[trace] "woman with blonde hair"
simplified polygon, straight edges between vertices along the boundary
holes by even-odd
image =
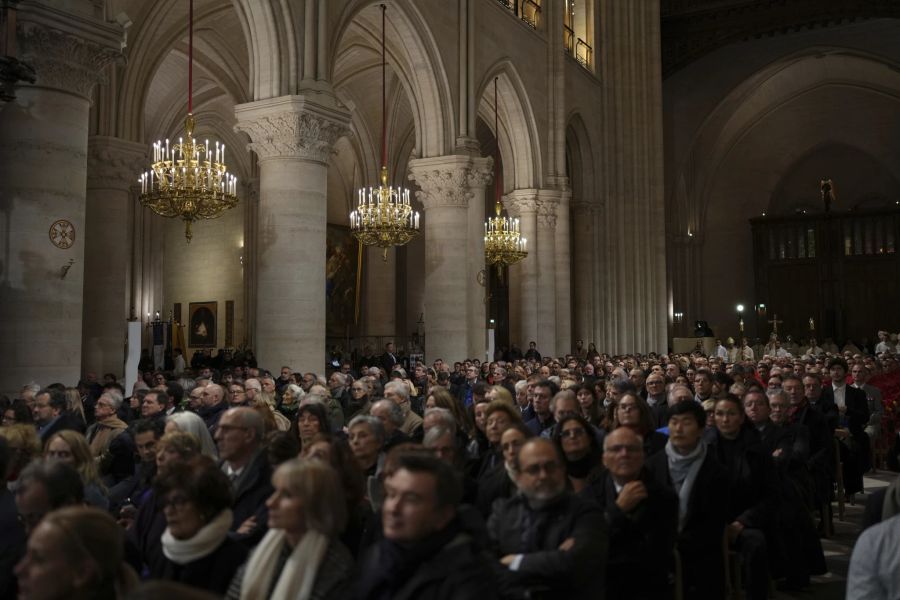
[[[41,449],[41,443],[33,425],[20,423],[16,424],[0,427],[0,436],[7,441],[11,456],[6,477],[6,485],[12,492],[17,488],[16,483],[21,472],[35,457],[40,455]]]
[[[81,422],[86,424],[86,420],[83,403],[78,388],[72,387],[67,387],[65,391],[66,403],[66,408],[68,413],[80,418]]]
[[[184,462],[191,459],[201,453],[201,443],[195,435],[182,431],[170,431],[162,436],[156,444],[156,459],[158,476],[163,475],[172,464]]]
[[[274,491],[267,501],[269,531],[252,553],[248,561],[237,571],[226,596],[230,600],[248,599],[299,600],[335,600],[347,597],[354,563],[349,552],[338,539],[346,523],[347,511],[342,484],[337,472],[330,465],[318,460],[293,459],[279,466],[272,478]]]
[[[15,568],[19,589],[19,599],[39,598],[46,600],[71,600],[75,599],[112,600],[124,597],[137,583],[137,575],[124,561],[124,532],[110,515],[96,508],[80,506],[71,506],[54,511],[44,517],[30,536],[25,555]]]
[[[89,504],[105,510],[108,509],[109,503],[107,496],[107,490],[100,477],[98,468],[86,438],[82,434],[72,430],[62,430],[52,435],[48,440],[44,450],[44,457],[49,460],[57,460],[73,467],[80,474],[84,487],[84,493],[85,501]]]
[[[512,395],[506,387],[498,384],[490,387],[484,396],[491,401],[500,401],[505,402],[514,408],[515,406]]]

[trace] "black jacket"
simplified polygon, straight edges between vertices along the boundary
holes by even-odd
[[[862,390],[851,386],[847,384],[845,387],[845,398],[846,410],[845,415],[847,428],[855,435],[863,432],[868,423],[870,415],[866,393]],[[822,392],[822,396],[820,400],[824,405],[833,405],[837,411],[836,404],[834,398],[834,391],[832,385],[826,385]]]
[[[768,529],[772,525],[777,504],[777,479],[770,455],[766,454],[755,429],[744,427],[735,440],[726,440],[715,428],[707,431],[708,452],[728,471],[729,488],[731,492],[729,507],[728,522],[739,521],[747,528]]]
[[[183,565],[179,565],[166,558],[161,561],[155,570],[151,569],[151,578],[168,580],[181,583],[219,595],[225,594],[236,571],[246,561],[249,550],[245,545],[226,537],[220,546],[207,556]]]
[[[693,600],[721,600],[724,596],[723,534],[728,521],[729,501],[728,473],[716,460],[712,451],[708,450],[707,455],[697,475],[688,503],[684,525],[678,535],[677,546],[681,560],[684,585],[684,597]],[[669,472],[667,452],[660,452],[647,460],[646,467],[659,484],[674,488]]]
[[[459,519],[455,519],[444,531],[436,533],[427,540],[410,546],[402,546],[384,539],[372,546],[360,562],[355,597],[361,600],[493,600],[498,598],[498,586],[490,566],[491,558],[481,553],[474,536],[463,527]]]
[[[252,532],[239,536],[235,535],[236,539],[240,539],[250,545],[255,545],[262,537],[267,529],[268,512],[265,505],[265,501],[274,491],[271,482],[272,470],[268,462],[265,452],[259,452],[246,467],[234,484],[234,501],[232,507],[234,519],[231,531],[236,531],[244,521],[252,516],[256,516],[256,526]]]
[[[544,591],[549,597],[564,597],[570,599],[602,598],[602,590],[597,589],[597,582],[604,580],[608,544],[606,523],[603,513],[597,505],[566,491],[555,502],[540,510],[532,509],[524,495],[518,494],[495,503],[488,525],[488,531],[497,559],[507,555],[524,555],[518,570],[513,571],[497,563],[502,587],[506,595],[521,595],[528,590]],[[570,538],[574,538],[574,546],[568,550],[559,550],[560,545]]]
[[[603,510],[609,530],[609,554],[606,579],[606,599],[657,600],[671,597],[672,591],[669,582],[669,573],[673,571],[673,561],[678,525],[678,499],[672,488],[662,485],[647,472],[643,472],[640,479],[646,487],[648,496],[627,514],[616,503],[618,496],[614,481],[609,472],[604,470],[579,493],[582,497],[596,503]]]
[[[478,482],[477,499],[475,505],[484,518],[488,519],[492,511],[493,506],[496,500],[509,498],[516,493],[517,489],[515,484],[509,476],[505,464],[502,463],[485,474]]]

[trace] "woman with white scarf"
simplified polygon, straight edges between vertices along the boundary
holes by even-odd
[[[247,550],[244,545],[227,537],[233,518],[230,508],[232,501],[231,484],[224,472],[208,457],[198,456],[184,462],[171,464],[154,484],[154,490],[161,503],[167,526],[161,538],[163,558],[150,565],[150,578],[172,580],[220,595],[225,593],[234,572],[246,560]]]
[[[267,501],[269,531],[252,553],[246,564],[239,569],[232,581],[226,597],[231,600],[329,600],[347,598],[353,561],[349,552],[337,539],[344,527],[347,515],[342,486],[337,472],[325,462],[307,459],[294,459],[279,466],[272,478],[274,492]]]

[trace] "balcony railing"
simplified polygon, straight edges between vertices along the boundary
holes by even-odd
[[[539,27],[541,15],[541,3],[537,0],[496,0],[503,6],[528,25],[534,29]]]
[[[586,69],[590,69],[592,64],[593,54],[593,47],[580,37],[576,37],[574,30],[567,25],[564,25],[564,46],[565,52],[571,56]]]

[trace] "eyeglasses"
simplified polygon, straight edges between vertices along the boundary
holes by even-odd
[[[551,475],[558,471],[560,467],[559,463],[555,461],[549,461],[549,462],[530,465],[528,467],[521,469],[522,472],[530,476],[538,476],[542,470]]]
[[[585,429],[578,427],[580,428],[573,428],[566,430],[561,431],[560,436],[563,438],[570,438],[574,439],[586,435]]]
[[[174,509],[178,510],[186,505],[192,501],[185,496],[178,495],[163,499],[161,503],[163,510],[170,507]]]
[[[612,454],[618,454],[624,452],[627,454],[636,454],[643,451],[643,447],[641,445],[637,445],[615,444],[617,445],[612,445],[605,449],[605,452]]]

